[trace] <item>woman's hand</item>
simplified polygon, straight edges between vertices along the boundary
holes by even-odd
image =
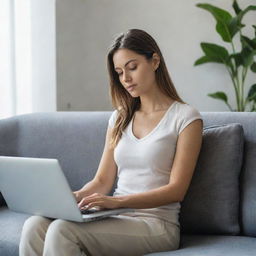
[[[99,193],[95,193],[91,195],[83,198],[82,198],[78,205],[79,208],[89,209],[93,207],[96,207],[102,209],[106,208],[107,209],[111,209],[120,208],[121,206],[121,202],[120,198],[111,196],[107,196]]]
[[[73,191],[73,193],[77,202],[79,203],[81,201],[82,197],[80,191]]]

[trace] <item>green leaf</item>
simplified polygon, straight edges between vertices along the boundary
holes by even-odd
[[[212,97],[212,98],[221,100],[225,102],[226,103],[228,102],[228,98],[226,94],[224,92],[218,91],[220,92],[211,93],[213,94],[208,94],[208,96]]]
[[[246,67],[250,66],[253,62],[254,59],[253,58],[254,54],[255,56],[255,51],[253,51],[247,47],[244,47],[241,52],[242,61],[242,65],[245,67]]]
[[[241,11],[238,15],[242,21],[243,16],[249,11],[256,11],[256,6],[251,5],[249,6],[245,9],[246,10]]]
[[[244,27],[245,27],[245,25],[241,23],[241,21],[237,15],[236,17],[232,18],[229,24],[228,23],[228,28],[230,32],[231,36],[232,39],[236,33]]]
[[[213,61],[211,62],[216,62],[220,63],[229,64],[229,54],[227,50],[222,46],[216,45],[217,44],[207,43],[203,43],[205,42],[201,43],[201,47],[207,57]]]
[[[250,89],[248,93],[247,99],[249,100],[247,101],[255,101],[256,103],[256,84],[253,84]]]
[[[256,62],[254,62],[251,66],[251,71],[256,73]]]
[[[242,46],[245,47],[245,46],[249,48],[251,51],[256,50],[256,41],[255,39],[251,40],[251,39],[247,37],[242,35],[240,38],[241,40]]]
[[[216,61],[212,61],[208,56],[204,56],[200,58],[195,61],[194,66],[206,63],[210,62],[214,62]]]
[[[256,6],[252,6],[252,5],[249,6],[244,10],[243,11],[239,8],[237,3],[235,3],[237,1],[235,1],[232,8],[234,8],[237,15],[236,17],[232,18],[231,22],[228,25],[228,26],[231,36],[232,39],[233,37],[238,31],[244,27],[245,27],[245,25],[241,23],[244,15],[249,11],[254,10],[254,11],[256,10]],[[235,4],[235,8],[234,7]]]
[[[233,58],[235,61],[237,67],[241,66],[242,64],[243,66],[243,61],[241,53],[234,53],[236,54],[232,54],[231,53],[230,58]]]
[[[195,61],[194,66],[195,66],[206,63],[211,63],[209,62],[214,63],[224,63],[218,59],[220,58],[216,58],[207,56],[204,56],[200,58]]]
[[[229,27],[230,22],[231,24],[232,18],[232,17],[230,13],[225,10],[222,9],[209,4],[200,4],[200,3],[196,5],[198,7],[204,9],[208,11],[213,15],[216,20],[217,24],[216,25],[216,30],[220,35],[225,42],[231,42],[232,40],[232,36]]]
[[[245,10],[241,11],[240,9],[240,11],[237,15],[236,20],[237,18],[237,23],[240,27],[241,25],[241,28],[245,26],[242,24],[241,23],[242,20],[244,15],[249,11],[252,10],[256,10],[256,6],[253,6],[252,5],[248,6]]]
[[[241,10],[239,6],[238,5],[236,0],[234,0],[233,5],[232,4],[234,11],[235,9],[235,13],[238,14],[242,11]]]
[[[254,55],[256,55],[256,38],[252,39],[242,35],[240,38],[242,46],[242,50],[241,52],[236,54],[232,54],[231,57],[234,58],[236,63],[237,67],[241,65],[245,67],[246,67],[250,66],[253,62],[254,58],[253,60]]]

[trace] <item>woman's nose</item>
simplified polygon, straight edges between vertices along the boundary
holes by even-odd
[[[123,77],[125,82],[132,80],[131,79],[130,74],[129,76],[128,72],[124,72],[123,75],[124,73],[124,77]]]

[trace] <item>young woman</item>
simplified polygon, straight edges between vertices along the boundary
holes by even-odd
[[[58,219],[53,221],[47,218],[36,216],[29,218],[24,225],[20,245],[20,256],[40,255],[65,256],[85,255],[102,256],[124,256],[143,255],[152,252],[174,250],[178,248],[180,236],[179,219],[180,203],[183,199],[189,186],[200,151],[202,139],[202,118],[197,110],[188,104],[184,103],[178,95],[168,73],[162,54],[154,39],[145,31],[137,29],[132,29],[117,37],[108,54],[108,67],[112,102],[115,110],[110,117],[103,154],[96,174],[93,180],[79,190],[74,192],[80,208],[118,208],[122,207],[135,208],[135,212],[122,214],[110,218],[88,223],[77,223]],[[112,197],[107,195],[111,190],[117,176],[119,181]]]

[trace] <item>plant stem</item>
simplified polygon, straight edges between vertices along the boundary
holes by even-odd
[[[239,94],[239,102],[238,105],[239,103],[238,111],[242,111],[242,101],[241,94],[242,96],[242,91],[239,78],[239,68],[238,66],[237,72],[237,76],[235,77],[237,81],[238,90]]]
[[[238,90],[236,84],[236,83],[232,74],[232,72],[230,72],[229,67],[229,66],[225,64],[226,67],[229,74],[230,74],[231,80],[232,80],[235,91],[236,101],[238,102],[239,101]]]
[[[241,83],[242,88],[242,92],[243,106],[243,111],[244,111],[246,106],[246,102],[244,98],[244,84],[246,76],[248,69],[248,67],[243,67],[242,76],[242,85]]]
[[[226,104],[228,106],[229,110],[233,112],[233,110],[229,103],[227,101]]]
[[[235,71],[237,72],[234,72],[234,79],[232,75],[232,79],[235,89],[236,87],[236,93],[237,107],[237,111],[241,111],[241,98],[240,100],[241,94],[241,90],[238,75],[239,68],[237,66],[235,62]],[[234,44],[232,39],[231,43],[233,51],[233,54],[235,54],[235,49]],[[236,83],[235,81],[236,79]]]

